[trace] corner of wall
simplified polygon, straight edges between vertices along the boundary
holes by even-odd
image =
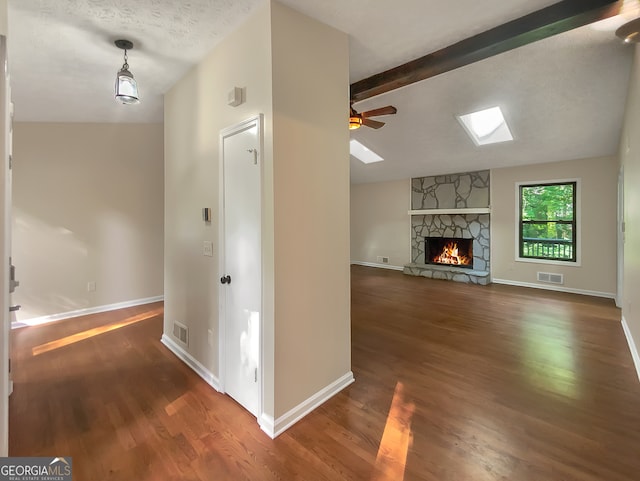
[[[624,174],[624,193],[623,197],[625,230],[624,235],[624,263],[622,277],[623,284],[622,307],[623,326],[637,369],[639,369],[638,353],[640,348],[640,304],[637,300],[637,287],[640,283],[640,258],[637,254],[640,250],[640,187],[640,131],[640,44],[635,44],[634,49],[634,62],[630,78],[620,151],[620,158]]]

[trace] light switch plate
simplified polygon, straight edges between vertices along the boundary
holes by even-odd
[[[212,257],[213,255],[213,245],[212,241],[204,241],[203,244],[203,255],[206,256]]]

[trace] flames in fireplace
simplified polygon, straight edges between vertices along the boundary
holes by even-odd
[[[425,260],[427,264],[436,264],[461,267],[469,268],[473,268],[473,239],[440,237],[427,237],[425,240]]]
[[[456,265],[470,265],[472,261],[469,257],[463,254],[459,251],[458,243],[453,241],[447,243],[443,248],[441,253],[433,258],[433,263]]]

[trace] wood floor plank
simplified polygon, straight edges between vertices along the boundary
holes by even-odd
[[[162,332],[162,304],[141,306],[13,331],[14,392],[10,399],[10,455],[17,456],[73,455],[76,480],[123,480],[379,481],[638,481],[640,469],[640,386],[620,323],[620,313],[611,300],[501,285],[475,286],[405,276],[397,272],[356,266],[352,267],[352,365],[357,381],[273,441],[260,430],[255,419],[230,398],[215,392],[159,342]]]

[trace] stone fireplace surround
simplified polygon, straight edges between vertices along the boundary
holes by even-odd
[[[404,274],[485,285],[491,283],[490,270],[490,225],[489,202],[489,170],[476,172],[417,178],[412,179],[411,242],[412,262],[404,267]],[[425,264],[425,237],[457,237],[473,239],[473,269],[451,266]]]

